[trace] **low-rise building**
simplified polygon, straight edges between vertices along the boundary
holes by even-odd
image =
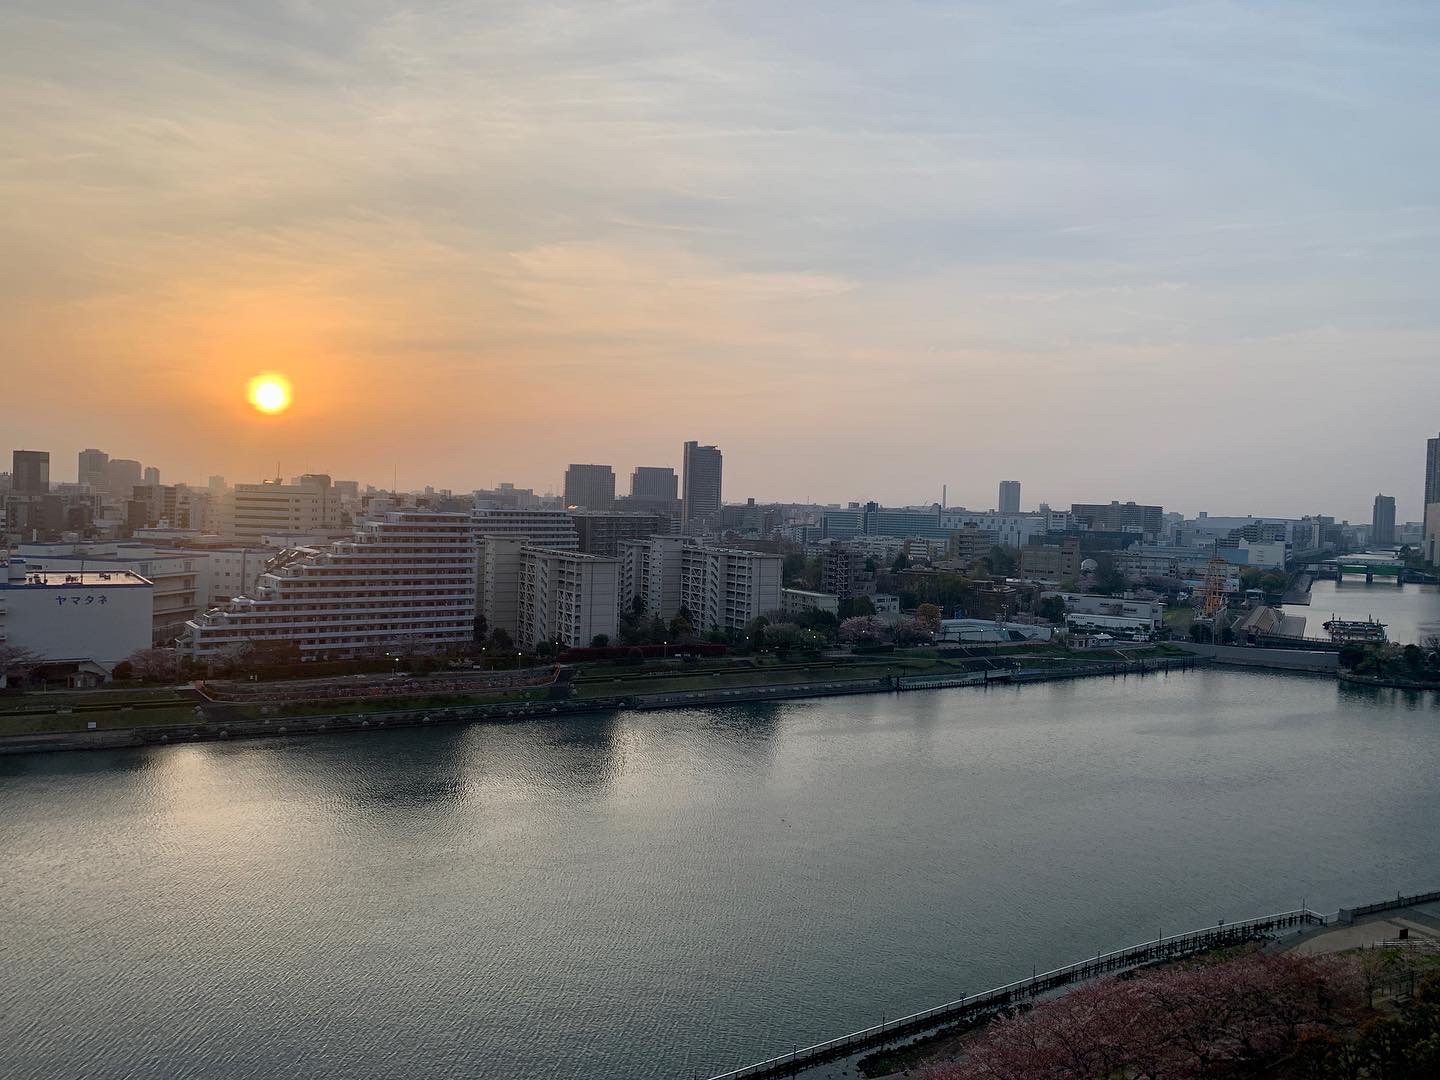
[[[1019,549],[1018,572],[1020,577],[1060,582],[1072,581],[1080,576],[1082,558],[1080,541],[1073,537],[1067,537],[1057,545],[1043,544],[1029,544]]]
[[[1157,630],[1163,625],[1165,605],[1161,602],[1130,599],[1105,595],[1059,592],[1044,595],[1058,595],[1064,600],[1067,614],[1083,614],[1100,615],[1140,622],[1152,630]]]
[[[783,587],[781,594],[781,611],[787,614],[796,614],[812,611],[820,611],[834,614],[838,613],[840,600],[836,594]]]
[[[41,571],[29,568],[23,558],[11,558],[0,586],[0,642],[34,652],[49,667],[74,667],[72,682],[83,683],[89,678],[106,677],[116,664],[151,644],[152,611],[151,582],[127,570]]]

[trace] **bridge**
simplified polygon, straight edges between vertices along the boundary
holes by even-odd
[[[1375,562],[1337,558],[1309,564],[1305,569],[1320,579],[1343,581],[1345,574],[1362,575],[1367,583],[1373,583],[1377,577],[1393,579],[1397,585],[1402,585],[1407,579],[1420,581],[1431,576],[1407,570],[1403,563],[1396,561]]]
[[[1267,939],[1284,930],[1314,925],[1327,925],[1336,918],[1304,908],[1169,936],[1091,958],[906,1016],[714,1076],[710,1080],[761,1080],[795,1075],[802,1071],[962,1020],[981,1019],[1027,1003],[1067,985],[1112,973],[1246,942]],[[1352,909],[1351,915],[1367,913],[1369,909]],[[1374,908],[1394,906],[1394,902],[1387,902]]]

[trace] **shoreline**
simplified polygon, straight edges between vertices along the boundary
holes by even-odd
[[[464,702],[386,711],[284,716],[205,718],[186,723],[136,725],[111,729],[0,735],[0,755],[137,748],[232,740],[357,733],[449,724],[500,723],[631,710],[646,711],[814,699],[863,694],[906,693],[918,690],[987,687],[998,682],[1016,686],[1039,682],[1102,677],[1121,678],[1190,670],[1205,663],[1200,657],[1165,657],[1116,662],[1101,668],[1053,670],[1031,669],[967,672],[889,673],[861,679],[844,679],[838,669],[834,678],[801,683],[736,686],[637,694],[558,698],[499,704],[468,704]]]

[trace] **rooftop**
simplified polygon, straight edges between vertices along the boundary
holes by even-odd
[[[25,570],[22,576],[13,577],[9,580],[0,580],[0,588],[16,589],[29,588],[51,589],[82,588],[150,587],[153,583],[147,579],[129,571],[89,571],[83,572]]]

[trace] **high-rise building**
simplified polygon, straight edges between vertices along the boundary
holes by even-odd
[[[702,446],[693,440],[684,443],[683,462],[683,489],[682,528],[687,531],[702,526],[711,521],[719,514],[722,501],[722,479],[723,459],[721,451],[714,445]]]
[[[133,487],[142,483],[142,468],[140,462],[130,459],[112,459],[106,465],[107,488],[110,493],[121,498],[128,498]]]
[[[613,640],[618,629],[619,560],[576,552],[527,546],[521,550],[517,601],[519,641],[522,647],[551,641],[563,647],[588,647],[599,634]]]
[[[23,450],[13,451],[12,478],[12,491],[17,494],[28,495],[44,495],[49,493],[49,451]]]
[[[106,490],[107,484],[106,468],[109,461],[109,454],[97,449],[86,449],[79,452],[77,479],[80,484],[89,486],[93,492]]]
[[[1433,503],[1440,503],[1440,436],[1427,439],[1427,451],[1424,490],[1424,502],[1427,506]]]
[[[1396,509],[1394,497],[1378,494],[1373,503],[1371,543],[1377,546],[1387,547],[1395,544],[1395,517]]]
[[[633,499],[661,502],[678,502],[678,478],[673,468],[637,466],[632,472],[630,483],[630,494]]]
[[[1002,480],[999,485],[998,512],[1004,514],[1016,514],[1020,512],[1021,498],[1021,482],[1012,480]]]
[[[406,648],[432,649],[472,642],[476,609],[476,544],[470,515],[398,509],[360,522],[351,539],[338,541],[330,549],[294,548],[277,557],[260,579],[253,596],[241,596],[188,621],[181,645],[192,658],[204,659],[233,646],[264,640],[295,641],[305,659],[370,654]]]
[[[1138,504],[1132,501],[1123,504],[1113,501],[1108,504],[1072,504],[1071,512],[1077,524],[1095,531],[1124,532],[1137,532],[1152,538],[1160,536],[1164,528],[1164,515],[1163,506]]]
[[[472,526],[477,537],[494,537],[523,540],[533,546],[569,550],[578,550],[578,538],[572,515],[562,509],[523,509],[479,507],[471,511]]]
[[[611,466],[599,464],[570,464],[565,474],[564,501],[566,506],[592,510],[613,510],[615,499],[615,477]]]
[[[783,557],[766,553],[699,546],[688,546],[681,549],[680,597],[682,608],[688,611],[695,629],[702,632],[711,629],[743,629],[753,618],[781,610]]]
[[[669,532],[668,523],[656,514],[594,511],[576,511],[571,515],[578,538],[578,549],[584,553],[612,557],[618,555],[620,543],[625,540],[642,539]]]
[[[148,466],[143,469],[142,479],[142,483],[147,486],[160,485],[160,470],[154,466]]]

